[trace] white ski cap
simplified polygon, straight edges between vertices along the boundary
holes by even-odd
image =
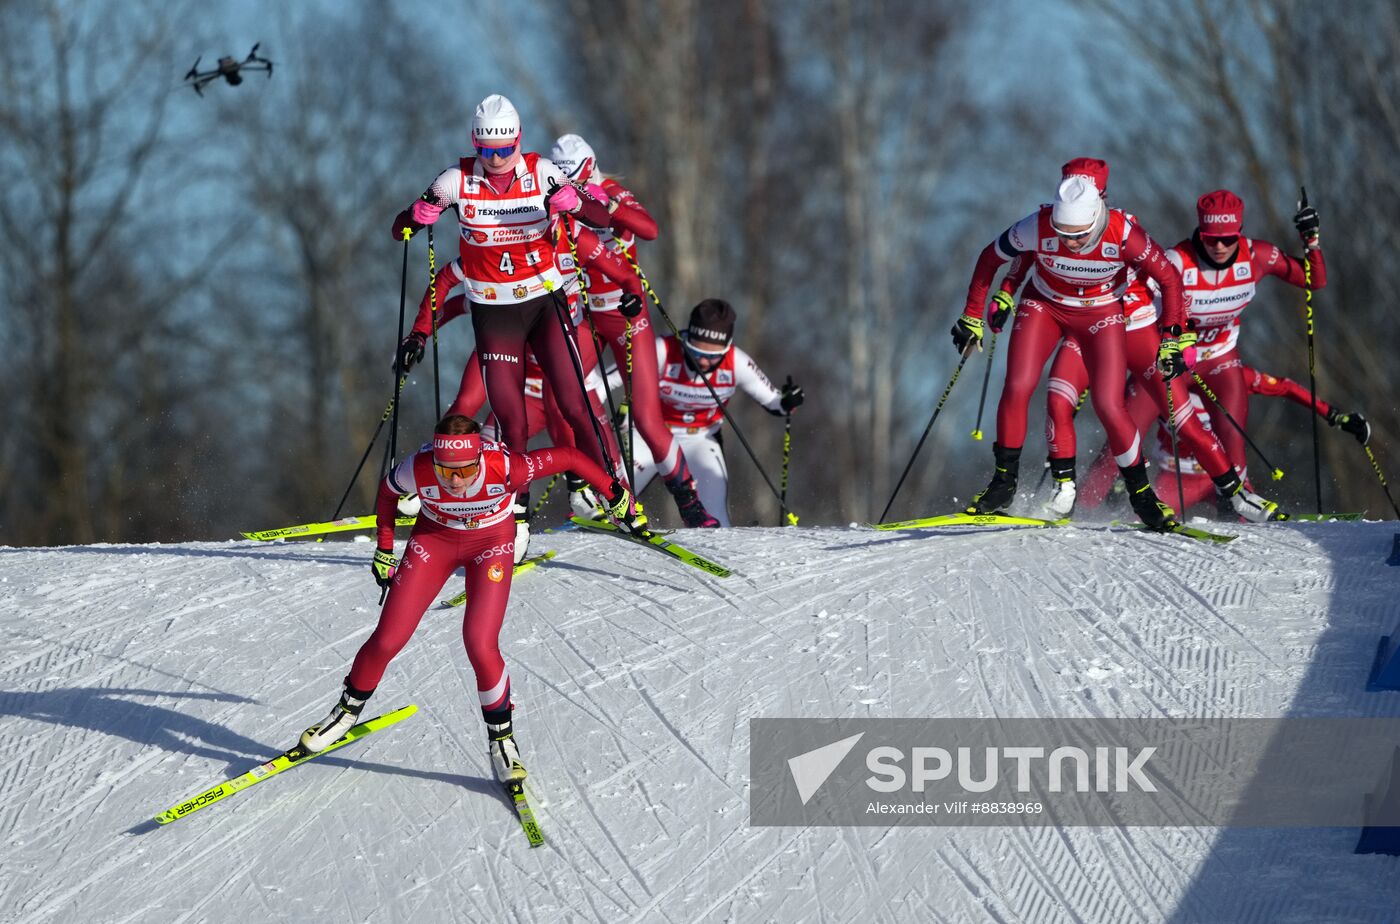
[[[494,94],[485,98],[476,108],[472,124],[472,139],[474,144],[491,144],[518,139],[520,132],[520,122],[518,112],[510,101],[502,95]]]
[[[588,182],[596,168],[596,156],[590,145],[578,134],[565,134],[558,138],[551,149],[549,157],[569,178]]]
[[[1103,207],[1098,188],[1092,180],[1085,176],[1075,175],[1063,180],[1059,185],[1052,209],[1052,225],[1057,228],[1077,226],[1087,226],[1095,224]]]

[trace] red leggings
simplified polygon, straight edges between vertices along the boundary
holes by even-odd
[[[1130,380],[1124,403],[1136,432],[1143,433],[1158,416],[1167,418],[1167,394],[1164,380],[1155,365],[1160,336],[1155,327],[1149,325],[1126,332],[1126,359]],[[1079,352],[1067,341],[1052,364],[1047,402],[1047,440],[1052,458],[1073,458],[1076,453],[1076,439],[1073,419],[1078,395],[1089,385],[1089,376]],[[1180,377],[1172,382],[1172,396],[1179,437],[1185,450],[1196,458],[1209,475],[1216,477],[1229,471],[1232,459],[1210,431],[1206,430],[1190,407],[1188,377]]]
[[[456,530],[420,517],[411,534],[375,630],[358,651],[347,679],[351,686],[367,692],[377,688],[390,661],[404,648],[427,610],[457,567],[466,567],[465,587],[468,596],[462,631],[466,653],[476,675],[480,703],[487,722],[502,723],[510,716],[509,680],[498,644],[512,580],[515,527],[511,518],[482,530]]]
[[[1019,303],[1009,350],[1006,380],[997,410],[997,444],[1018,450],[1025,442],[1028,404],[1052,351],[1063,338],[1074,337],[1082,349],[1093,405],[1103,425],[1119,465],[1128,466],[1139,460],[1141,441],[1123,404],[1123,384],[1126,368],[1124,331],[1121,301],[1090,309],[1069,309],[1045,299],[1032,283]]]
[[[1242,361],[1237,350],[1232,349],[1222,356],[1198,362],[1194,370],[1204,380],[1220,403],[1241,427],[1247,427],[1249,389],[1244,373]],[[1201,395],[1210,417],[1213,430],[1223,445],[1229,463],[1243,476],[1247,466],[1246,443],[1243,435],[1225,416],[1218,406],[1202,393]]]
[[[578,369],[582,364],[573,328],[569,326],[562,294],[552,293],[517,305],[495,306],[472,302],[471,312],[485,392],[499,423],[501,440],[512,453],[525,453],[528,441],[528,418],[524,394],[526,345],[532,349],[548,385],[552,388],[560,411],[574,433],[576,447],[602,468],[607,468],[593,430],[590,406],[580,386]]]
[[[646,312],[632,320],[632,373],[628,385],[631,403],[631,416],[641,437],[657,462],[659,472],[666,481],[675,476],[681,462],[681,451],[663,417],[660,399],[660,384],[654,333]],[[627,321],[618,310],[590,312],[591,322],[602,340],[611,350],[618,366],[627,380]],[[581,334],[580,339],[589,339]]]

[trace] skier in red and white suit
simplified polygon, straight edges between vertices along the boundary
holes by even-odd
[[[620,277],[605,269],[605,276],[593,271],[584,259],[588,316],[595,330],[611,350],[630,398],[629,413],[687,527],[700,528],[717,525],[698,491],[684,453],[665,422],[659,397],[659,378],[655,360],[645,345],[655,337],[639,281],[632,272]],[[659,234],[655,220],[629,189],[600,171],[593,148],[579,135],[567,134],[557,139],[550,153],[551,159],[571,178],[608,207],[608,223],[596,230],[602,245],[620,261],[635,251],[637,238],[652,242]],[[588,498],[579,498],[576,490],[572,499],[580,513],[589,506]],[[629,323],[632,348],[628,380]],[[632,283],[640,297],[634,303]]]
[[[390,661],[404,648],[431,603],[457,568],[464,568],[468,597],[463,622],[463,641],[476,677],[479,701],[488,730],[490,757],[497,776],[503,783],[525,778],[512,732],[510,682],[499,648],[499,636],[507,605],[513,572],[513,498],[533,481],[569,470],[581,473],[608,502],[611,515],[634,529],[645,525],[645,518],[625,487],[578,451],[558,447],[517,454],[481,437],[475,420],[452,414],[438,423],[432,443],[399,463],[381,484],[378,495],[378,547],[371,566],[376,579],[388,594],[374,631],[360,648],[345,679],[342,696],[325,720],[304,731],[300,744],[309,751],[318,752],[347,732],[356,723],[365,703],[377,687]],[[400,495],[416,492],[421,501],[420,516],[408,539],[402,563],[393,556],[395,503]]]
[[[740,389],[773,415],[786,415],[804,402],[804,391],[789,380],[781,390],[775,388],[750,356],[732,343],[736,314],[730,303],[717,299],[705,299],[692,310],[688,327],[681,335],[655,339],[655,357],[660,370],[659,398],[666,425],[690,460],[700,498],[718,526],[730,527],[727,509],[727,468],[723,453],[721,431],[724,420],[723,409]],[[655,476],[664,470],[641,444],[634,462],[634,489],[639,495]]]
[[[1188,410],[1189,392],[1185,378],[1171,383],[1172,400],[1168,402],[1167,385],[1155,362],[1158,346],[1157,311],[1149,281],[1130,267],[1123,299],[1125,322],[1125,346],[1130,382],[1124,401],[1136,431],[1142,434],[1151,421],[1174,410],[1180,442],[1214,480],[1220,493],[1242,517],[1254,521],[1286,517],[1274,503],[1259,497],[1245,486],[1216,437]],[[1076,435],[1073,421],[1084,389],[1088,387],[1089,375],[1076,341],[1067,340],[1052,365],[1047,398],[1047,423],[1048,463],[1055,485],[1045,513],[1052,518],[1068,517],[1073,511],[1077,494],[1075,479]],[[1079,158],[1064,165],[1065,175],[1084,175],[1094,181],[1101,197],[1105,197],[1109,166],[1101,160]],[[1016,283],[1008,273],[1008,282]]]
[[[591,337],[580,337],[577,344],[588,388],[590,404],[599,427],[580,434],[574,432],[562,414],[532,350],[526,350],[524,395],[527,413],[527,440],[548,428],[553,445],[577,448],[594,444],[600,431],[608,444],[610,458],[620,459],[604,407],[606,395]],[[442,267],[423,296],[412,329],[401,345],[399,356],[400,367],[407,370],[422,359],[433,325],[432,311],[433,297],[437,300],[437,325],[439,329],[471,309],[464,295],[448,295],[464,278],[459,258]],[[474,350],[463,372],[458,392],[447,413],[474,417],[487,400],[479,356]],[[630,273],[630,268],[615,257],[604,252],[592,254],[593,261],[607,270]],[[497,435],[500,431],[494,413],[486,425]],[[591,233],[584,229],[585,244],[591,239]],[[569,266],[573,258],[566,252]],[[587,263],[587,255],[579,255]]]
[[[1311,408],[1331,426],[1339,428],[1353,436],[1364,446],[1369,441],[1370,427],[1364,416],[1358,412],[1344,413],[1319,397],[1314,404],[1309,389],[1287,378],[1276,377],[1247,366],[1237,357],[1230,361],[1238,365],[1249,396],[1282,397],[1302,406]],[[1180,482],[1186,510],[1214,496],[1211,479],[1193,456],[1182,452],[1179,470],[1172,456],[1169,433],[1159,419],[1154,457],[1162,471],[1155,482],[1155,489],[1164,497],[1177,497],[1177,478]],[[1208,428],[1214,425],[1202,397],[1193,391],[1191,395],[1194,412]]]
[[[962,315],[952,329],[953,342],[960,353],[982,342],[984,305],[998,266],[1025,252],[1034,255],[1034,273],[1020,302],[1008,355],[1007,375],[997,414],[996,471],[987,488],[974,497],[967,511],[976,514],[1004,511],[1015,498],[1021,449],[1026,435],[1028,403],[1055,346],[1066,336],[1079,341],[1090,376],[1091,397],[1128,486],[1135,511],[1153,529],[1167,530],[1177,525],[1172,510],[1157,499],[1147,478],[1139,433],[1134,429],[1123,404],[1123,382],[1127,373],[1122,298],[1129,266],[1156,280],[1164,292],[1160,362],[1177,375],[1181,351],[1177,340],[1185,317],[1180,278],[1155,242],[1122,211],[1106,207],[1093,180],[1074,175],[1060,183],[1055,200],[1010,227],[982,251],[974,271]]]
[[[1186,361],[1210,388],[1226,411],[1243,427],[1248,416],[1248,391],[1236,349],[1242,313],[1254,296],[1258,281],[1272,275],[1300,288],[1308,284],[1306,267],[1310,269],[1312,289],[1320,289],[1326,285],[1326,269],[1319,243],[1317,211],[1302,206],[1294,219],[1304,244],[1306,261],[1286,255],[1280,247],[1266,241],[1244,237],[1241,233],[1244,204],[1233,192],[1223,189],[1202,195],[1197,203],[1198,227],[1191,237],[1177,244],[1166,255],[1181,272],[1190,319],[1196,339],[1194,350],[1186,350]],[[1226,418],[1219,408],[1209,404],[1211,418],[1234,468],[1244,477],[1247,463],[1245,438]]]
[[[436,221],[447,208],[455,208],[460,226],[459,251],[486,390],[501,426],[503,441],[514,452],[526,450],[528,423],[523,394],[526,344],[533,349],[575,434],[591,432],[590,411],[577,375],[578,352],[563,291],[564,280],[556,261],[553,221],[562,212],[605,225],[607,207],[578,191],[552,162],[533,152],[523,152],[519,115],[506,97],[493,94],[479,104],[473,117],[472,140],[478,153],[441,172],[419,199],[397,216],[392,229],[396,240]],[[607,467],[597,438],[580,447],[600,468]],[[528,524],[527,496],[517,502],[518,524]]]

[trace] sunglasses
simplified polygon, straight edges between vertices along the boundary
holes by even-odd
[[[730,350],[728,346],[718,350],[705,350],[694,347],[687,339],[684,345],[686,351],[697,358],[719,360],[724,358]]]
[[[1077,232],[1067,232],[1054,227],[1054,229],[1057,235],[1062,238],[1068,240],[1078,240],[1086,238],[1092,234],[1095,229],[1091,228]]]
[[[464,479],[469,479],[475,476],[480,466],[480,462],[475,462],[468,465],[457,467],[449,467],[434,462],[434,468],[439,475],[445,479],[455,476]]]
[[[1218,246],[1229,247],[1235,245],[1239,239],[1239,235],[1232,235],[1218,236],[1202,234],[1201,237],[1203,243],[1210,246]]]
[[[515,151],[518,146],[514,143],[506,146],[494,147],[476,146],[476,150],[480,156],[484,158],[499,157],[503,158],[511,156]]]

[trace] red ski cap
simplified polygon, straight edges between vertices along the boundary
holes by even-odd
[[[1080,157],[1071,160],[1062,166],[1062,179],[1068,179],[1075,176],[1085,177],[1095,184],[1101,196],[1105,197],[1109,173],[1109,165],[1101,159]]]
[[[445,434],[435,433],[433,439],[433,458],[435,463],[448,467],[460,467],[476,463],[479,458],[481,446],[481,438],[479,433],[465,434]]]
[[[1239,234],[1242,227],[1244,204],[1240,198],[1228,190],[1222,189],[1205,194],[1197,200],[1198,231],[1205,236],[1226,236]]]

